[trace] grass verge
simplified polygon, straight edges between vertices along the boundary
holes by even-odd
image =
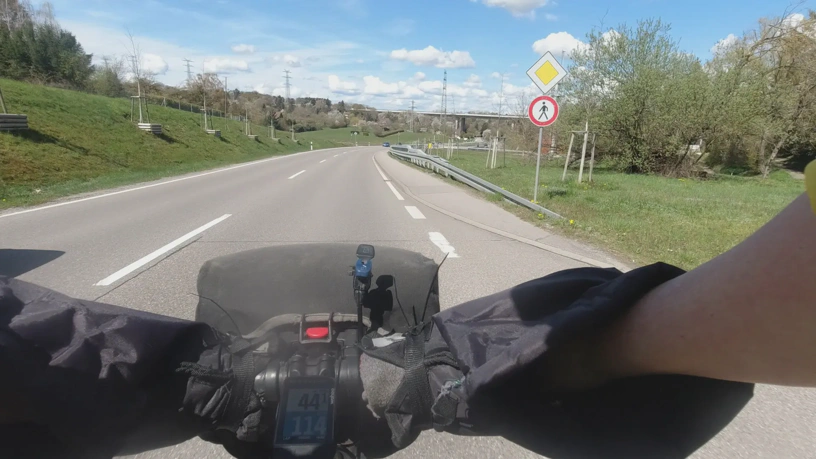
[[[351,145],[342,132],[333,133],[329,130],[297,134],[294,142],[287,133],[277,132],[278,140],[270,139],[268,127],[252,126],[252,132],[259,135],[255,141],[244,135],[244,122],[214,118],[214,128],[222,131],[221,139],[203,132],[202,115],[154,105],[149,105],[150,121],[163,125],[163,135],[157,136],[140,131],[130,120],[131,108],[128,99],[118,99],[0,79],[9,112],[28,115],[30,129],[26,131],[0,132],[0,209],[43,203],[64,196],[124,185],[273,156],[314,149]]]
[[[687,269],[691,269],[733,247],[769,220],[805,190],[803,183],[790,177],[785,171],[775,171],[768,179],[722,176],[710,180],[676,179],[653,176],[624,174],[602,167],[595,167],[592,183],[577,184],[577,170],[568,170],[566,181],[562,182],[563,160],[542,161],[538,199],[541,205],[564,216],[567,220],[553,220],[514,205],[515,213],[543,227],[554,228],[565,235],[589,242],[624,256],[636,264],[664,261]],[[508,154],[505,165],[491,170],[485,168],[486,152],[457,151],[451,160],[453,164],[532,201],[535,176],[535,157],[525,158]],[[588,167],[583,175],[586,181]]]

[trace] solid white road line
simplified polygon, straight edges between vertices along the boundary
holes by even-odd
[[[403,197],[394,186],[390,181],[386,181],[387,186],[389,187],[399,201],[403,201],[404,199]]]
[[[289,179],[293,179],[302,174],[307,171],[305,170],[303,170],[287,178]]]
[[[327,160],[325,159],[323,160],[321,160],[320,163],[323,163]]]
[[[114,192],[63,202],[5,214],[0,214],[0,219],[13,216],[64,206],[107,197],[151,188],[196,178],[263,163],[315,152],[322,150],[315,150],[296,153],[284,156],[264,159],[241,164],[203,173],[190,176],[161,182]]]
[[[376,168],[379,173],[384,181],[388,181],[389,180],[387,176],[384,173],[374,158],[374,156],[372,156],[372,161],[373,161]]]
[[[159,257],[192,238],[230,217],[232,214],[226,214],[186,234],[155,251],[114,273],[95,284],[97,286],[108,286],[143,266]]]
[[[429,236],[432,243],[439,247],[442,252],[448,254],[448,258],[460,258],[458,254],[456,253],[454,248],[441,233],[437,232],[429,232]]]
[[[417,207],[413,206],[405,206],[405,208],[411,216],[415,219],[427,219],[424,215]]]

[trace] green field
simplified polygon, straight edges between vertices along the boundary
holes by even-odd
[[[289,133],[277,132],[280,141],[269,138],[269,127],[253,126],[252,133],[259,135],[256,141],[244,135],[244,122],[227,120],[214,118],[214,127],[223,132],[220,139],[202,132],[202,115],[154,105],[149,106],[151,122],[162,124],[164,135],[156,136],[140,131],[130,120],[130,102],[126,99],[118,99],[0,79],[0,83],[9,113],[28,114],[30,131],[0,132],[0,209],[9,207],[41,203],[63,196],[160,178],[235,163],[308,150],[312,141],[315,149],[352,144],[348,130],[328,130],[296,134],[296,142],[291,141]]]
[[[592,184],[577,184],[577,169],[568,170],[566,182],[562,182],[563,160],[542,163],[538,201],[543,206],[565,216],[566,220],[547,219],[514,205],[514,212],[544,227],[552,227],[569,236],[585,240],[638,264],[663,261],[688,269],[695,267],[732,247],[760,227],[805,190],[803,182],[792,178],[784,171],[776,171],[767,179],[721,176],[706,180],[666,178],[655,176],[624,174],[602,167],[595,168]],[[458,151],[451,163],[532,201],[535,175],[534,157],[507,156],[507,166],[489,170],[485,168],[486,153]]]

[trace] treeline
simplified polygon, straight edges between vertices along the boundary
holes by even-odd
[[[561,148],[566,149],[570,131],[583,131],[586,121],[597,136],[598,151],[618,164],[622,170],[672,175],[685,174],[705,166],[766,175],[782,158],[794,167],[816,157],[816,12],[810,11],[807,15],[791,14],[760,20],[756,28],[738,37],[732,36],[716,45],[712,59],[705,62],[681,50],[677,40],[670,36],[670,26],[658,20],[642,20],[634,27],[622,25],[612,30],[595,30],[588,34],[587,45],[578,48],[572,55],[573,65],[560,97],[564,111],[558,131]]]

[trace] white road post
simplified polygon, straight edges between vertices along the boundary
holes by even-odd
[[[582,177],[584,166],[587,147],[588,137],[588,120],[585,127],[583,143],[581,159],[580,166],[579,170],[578,183],[582,183]]]

